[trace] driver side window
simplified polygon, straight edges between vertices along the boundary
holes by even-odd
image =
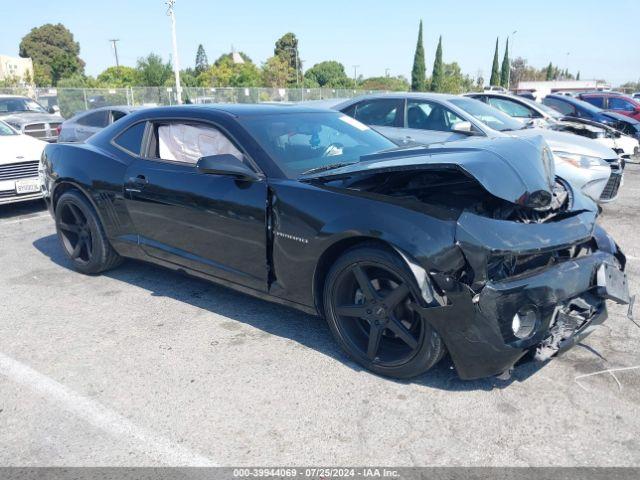
[[[425,130],[452,132],[455,124],[466,121],[449,109],[441,105],[427,101],[415,100],[410,100],[407,104],[407,128]]]
[[[244,156],[224,133],[212,126],[204,124],[177,122],[160,122],[153,125],[150,146],[149,158],[191,164],[195,165],[200,158],[213,155],[231,154],[244,162]]]

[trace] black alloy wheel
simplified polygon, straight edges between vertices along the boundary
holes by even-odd
[[[66,256],[72,263],[75,269],[85,274],[95,274],[112,268],[121,263],[122,259],[109,243],[96,212],[92,205],[83,194],[76,190],[71,190],[64,193],[56,203],[55,212],[56,228],[59,241]]]
[[[71,259],[81,263],[86,264],[90,262],[93,255],[93,246],[92,233],[87,219],[78,206],[71,202],[66,202],[60,209],[60,220],[57,225],[60,232],[60,237],[64,248],[67,254]]]
[[[334,266],[328,276],[325,292],[325,310],[327,319],[334,335],[350,355],[365,367],[377,373],[400,378],[415,376],[429,369],[443,357],[445,350],[441,338],[429,324],[418,312],[416,296],[417,286],[412,274],[399,256],[380,248],[362,247],[347,252]]]

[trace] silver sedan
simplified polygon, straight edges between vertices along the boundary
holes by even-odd
[[[617,195],[622,178],[622,170],[612,174],[611,165],[619,165],[618,155],[612,150],[590,139],[567,133],[538,128],[530,128],[500,111],[477,100],[455,95],[401,92],[401,93],[369,95],[344,101],[318,102],[317,106],[329,107],[340,111],[372,127],[398,143],[417,143],[426,145],[462,141],[470,137],[481,136],[493,138],[508,136],[527,138],[542,136],[554,153],[556,173],[595,201],[606,202],[613,200]]]

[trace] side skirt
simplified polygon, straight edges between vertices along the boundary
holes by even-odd
[[[202,279],[215,284],[267,301],[289,307],[314,316],[319,316],[317,310],[312,307],[271,295],[271,294],[248,287],[198,271],[192,270],[168,261],[149,256],[136,244],[111,239],[114,247],[118,253],[125,257],[160,266],[169,270],[187,275],[194,278]]]

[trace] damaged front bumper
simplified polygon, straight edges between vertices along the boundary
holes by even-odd
[[[623,272],[626,259],[615,243],[595,222],[595,213],[586,211],[560,221],[540,224],[521,224],[499,221],[470,214],[460,218],[458,244],[477,278],[464,282],[455,280],[451,274],[429,272],[446,299],[444,306],[423,308],[421,313],[443,337],[459,375],[462,379],[474,379],[500,374],[508,370],[526,353],[533,352],[537,360],[545,360],[577,343],[607,318],[606,299],[629,304],[628,286]],[[589,251],[573,258],[550,258],[547,264],[495,280],[490,259],[502,255],[543,255],[550,251],[575,252],[576,245],[591,245]]]

